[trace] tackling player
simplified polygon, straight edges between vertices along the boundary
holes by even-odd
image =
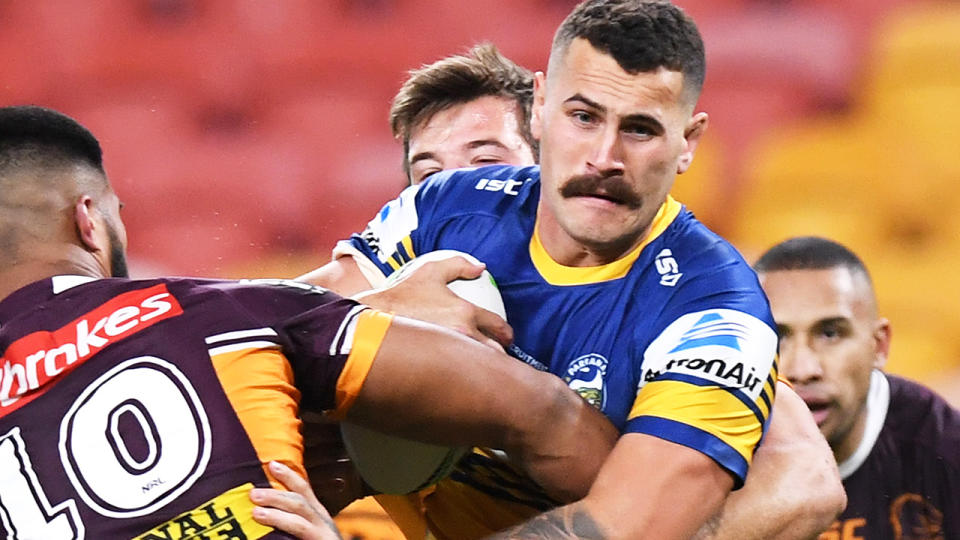
[[[448,330],[386,314],[320,289],[288,281],[225,281],[182,278],[126,279],[126,232],[119,214],[120,204],[105,175],[99,142],[73,119],[40,107],[0,108],[0,245],[5,263],[0,272],[0,531],[8,538],[90,538],[279,537],[283,535],[252,520],[251,489],[270,485],[269,462],[281,461],[303,475],[298,408],[327,413],[396,434],[448,444],[500,443],[523,458],[531,474],[561,490],[586,491],[593,467],[580,468],[579,462],[608,451],[614,435],[608,422],[553,377],[522,366],[492,348]],[[368,303],[393,308],[408,297],[403,291],[387,290],[364,297]],[[552,430],[558,421],[571,432]],[[572,434],[593,433],[589,441]]]
[[[390,122],[394,137],[403,144],[403,170],[412,185],[418,184],[431,174],[441,170],[497,164],[525,165],[535,163],[537,148],[529,123],[533,94],[533,73],[504,57],[491,43],[472,47],[466,54],[451,56],[412,71],[394,98],[390,113]]]
[[[729,245],[708,231],[667,195],[675,175],[686,170],[707,120],[704,113],[692,114],[703,76],[703,50],[695,25],[667,2],[609,2],[582,3],[557,31],[547,76],[537,75],[532,126],[541,143],[542,169],[504,167],[436,174],[419,189],[408,189],[359,235],[337,249],[338,259],[309,277],[345,291],[364,289],[418,254],[446,247],[467,251],[485,261],[500,285],[517,336],[510,353],[530,364],[563,377],[625,432],[585,501],[547,513],[515,533],[590,534],[600,537],[689,537],[720,507],[731,487],[742,482],[773,402],[776,340],[766,302],[751,270]],[[554,506],[557,501],[513,473],[496,454],[475,455],[426,502],[432,531],[440,537],[459,538],[483,535],[490,523],[507,523]],[[822,501],[835,512],[842,504],[842,492],[827,483]],[[473,507],[474,521],[461,512]],[[481,502],[493,493],[494,503]]]
[[[754,265],[771,305],[779,334],[782,371],[808,405],[834,452],[849,502],[839,519],[821,536],[822,540],[865,538],[873,540],[960,538],[960,428],[960,412],[923,385],[880,371],[887,359],[891,336],[890,322],[878,316],[876,298],[867,268],[857,255],[836,242],[815,236],[789,239],[767,250]]]

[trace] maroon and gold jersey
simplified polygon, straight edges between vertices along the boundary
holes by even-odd
[[[0,527],[0,538],[74,539],[127,538],[169,540],[188,538],[232,539],[287,536],[252,521],[249,489],[271,485],[263,464],[276,459],[303,473],[299,408],[343,414],[358,394],[391,318],[324,290],[286,281],[224,281],[185,279],[125,280],[58,276],[25,286],[0,302]]]
[[[894,376],[874,371],[867,406],[868,419],[863,441],[852,456],[839,465],[848,499],[847,507],[831,528],[820,536],[820,540],[947,540],[960,538],[960,411],[953,408],[943,399],[922,385]]]

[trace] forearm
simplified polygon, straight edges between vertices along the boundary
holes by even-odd
[[[496,538],[565,538],[640,539],[688,539],[719,509],[732,486],[732,477],[714,461],[698,451],[647,435],[629,433],[621,437],[603,467],[589,494],[582,500],[538,516],[519,526],[499,534]]]
[[[605,540],[611,537],[609,533],[601,528],[584,503],[574,503],[537,516],[523,524],[492,536],[489,540],[559,540],[588,538],[592,540]]]
[[[505,450],[549,491],[566,497],[573,493],[582,496],[587,490],[616,436],[614,427],[553,375],[541,372],[460,334],[418,321],[396,317],[386,335],[356,402],[347,414],[350,421],[401,436],[444,445],[484,445]]]
[[[365,277],[353,257],[346,256],[338,258],[317,269],[296,278],[296,280],[331,290],[343,296],[349,296],[373,288]]]
[[[744,487],[728,497],[721,511],[708,522],[694,537],[698,540],[799,540],[818,537],[842,510],[845,504],[845,496],[831,450],[817,428],[806,406],[792,390],[782,383],[778,383],[777,396],[766,437],[756,453]]]

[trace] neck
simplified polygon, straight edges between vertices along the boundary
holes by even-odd
[[[860,445],[864,438],[865,434],[868,415],[866,399],[862,407],[856,414],[856,419],[844,439],[832,447],[835,459],[838,464],[843,462],[850,458]]]
[[[7,265],[0,270],[0,299],[4,299],[17,290],[34,282],[57,275],[80,275],[98,278],[108,277],[99,261],[88,252],[77,246],[70,246],[65,250],[57,250],[58,255],[46,256],[42,247],[37,247],[28,260],[19,261]]]
[[[646,239],[652,226],[649,226],[638,235],[603,244],[583,242],[571,237],[551,215],[549,211],[542,211],[542,206],[538,211],[538,217],[536,223],[536,232],[543,247],[552,260],[561,265],[571,267],[592,267],[601,266],[612,263],[624,257],[630,253]]]

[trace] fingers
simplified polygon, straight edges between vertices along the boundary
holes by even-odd
[[[307,481],[292,469],[277,461],[271,461],[269,465],[270,471],[274,478],[282,484],[289,490],[305,498],[307,502],[317,502],[314,494]],[[327,513],[324,509],[320,507],[320,513]]]
[[[328,512],[317,500],[308,482],[287,466],[275,461],[269,464],[271,475],[290,491],[267,488],[253,488],[250,493],[250,499],[258,505],[253,509],[253,517],[259,523],[282,530],[303,539],[316,540],[327,540],[340,538]]]
[[[309,522],[301,516],[276,509],[258,506],[253,508],[252,517],[259,523],[285,532],[303,540],[343,540],[332,521],[315,523]]]
[[[424,265],[424,270],[430,267],[432,272],[436,272],[443,280],[444,284],[459,279],[474,279],[480,276],[485,268],[483,264],[477,265],[470,262],[465,258],[457,256],[431,262]]]
[[[507,322],[497,314],[481,308],[475,308],[475,316],[477,328],[486,336],[480,340],[486,343],[491,339],[501,346],[505,350],[513,340],[513,330]]]

